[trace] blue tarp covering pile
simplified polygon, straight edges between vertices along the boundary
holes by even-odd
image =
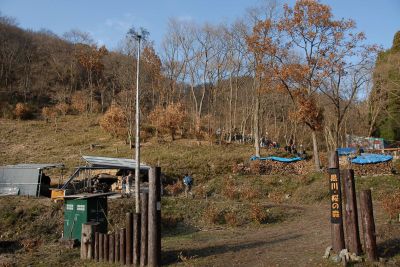
[[[378,163],[385,162],[389,161],[393,159],[393,157],[389,155],[374,154],[370,154],[364,153],[359,156],[358,156],[351,160],[352,163],[357,164],[365,164]]]
[[[273,156],[267,157],[259,157],[253,156],[249,159],[252,160],[269,160],[281,162],[288,163],[295,162],[303,160],[303,159],[299,157],[289,158],[285,158]]]
[[[357,149],[352,147],[347,147],[345,148],[339,148],[337,149],[339,157],[340,156],[344,156],[352,154],[355,154],[357,151]]]

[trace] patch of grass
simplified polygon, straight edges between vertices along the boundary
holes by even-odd
[[[400,187],[400,177],[397,175],[386,175],[382,176],[360,177],[355,176],[356,186],[356,190],[359,192],[366,189],[371,189],[373,196],[373,200],[382,200],[386,195],[391,195],[395,192],[397,192]]]

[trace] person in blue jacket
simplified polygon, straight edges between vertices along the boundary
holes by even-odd
[[[193,183],[193,178],[187,173],[186,173],[183,179],[183,183],[185,187],[185,197],[187,198],[189,193],[192,197],[192,193],[191,191]]]

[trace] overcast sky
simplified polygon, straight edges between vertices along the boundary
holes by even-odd
[[[90,33],[99,44],[104,44],[110,49],[115,48],[120,40],[122,40],[131,26],[147,28],[150,33],[150,39],[154,40],[157,49],[158,48],[166,31],[166,25],[169,18],[174,17],[181,20],[192,20],[199,23],[206,22],[214,23],[231,22],[236,18],[242,16],[247,8],[259,5],[261,0],[139,0],[51,0],[0,0],[0,11],[2,15],[14,17],[22,28],[37,30],[45,28],[59,35],[72,29],[79,29]],[[322,0],[322,2],[330,5],[336,18],[351,18],[356,21],[358,30],[366,33],[369,42],[379,44],[386,48],[390,48],[395,32],[400,30],[400,0]],[[280,1],[292,5],[296,0]]]

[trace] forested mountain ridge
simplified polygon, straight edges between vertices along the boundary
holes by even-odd
[[[374,87],[370,97],[374,103],[370,108],[371,112],[370,115],[374,128],[374,134],[389,140],[400,140],[400,30],[394,35],[393,44],[391,48],[380,53],[377,60],[374,72]]]

